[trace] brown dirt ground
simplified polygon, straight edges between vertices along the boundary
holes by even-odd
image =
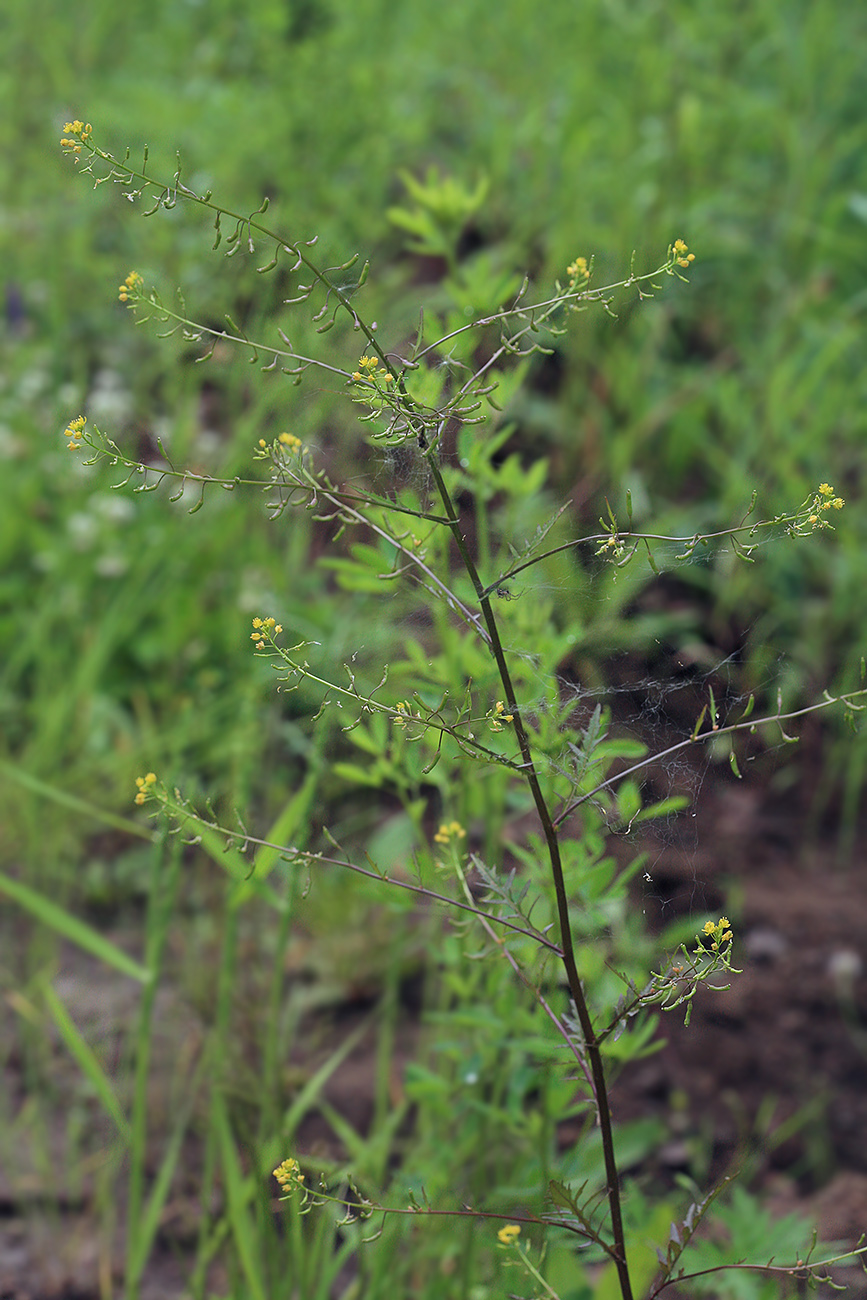
[[[728,910],[736,924],[743,970],[727,992],[700,991],[688,1030],[677,1012],[665,1019],[666,1048],[630,1069],[613,1087],[615,1117],[664,1116],[671,1136],[658,1157],[662,1178],[688,1165],[697,1145],[704,1143],[711,1177],[723,1173],[738,1155],[747,1158],[755,1186],[761,1186],[781,1212],[801,1209],[826,1238],[856,1240],[867,1227],[867,878],[858,848],[842,867],[831,849],[805,839],[802,788],[775,797],[763,784],[736,783],[727,773],[703,778],[696,807],[698,823],[694,844],[647,839],[652,884],[641,895],[653,923],[662,924],[689,910]],[[6,1114],[17,1116],[13,1141],[0,1145],[0,1300],[96,1300],[112,1264],[100,1252],[89,1204],[92,1179],[75,1189],[48,1175],[26,1146],[27,1085],[14,1054],[5,1058]],[[85,956],[69,954],[63,992],[85,1034],[118,1035],[128,1023],[136,990],[121,978],[111,981]],[[359,1125],[370,1112],[371,1050],[362,1042],[329,1087],[329,1099]],[[171,1107],[171,1096],[160,1097],[162,1064],[175,1063],[179,1043],[196,1036],[183,1011],[167,1002],[155,1059],[155,1095],[160,1106]],[[166,1300],[183,1294],[183,1269],[172,1251],[154,1257],[142,1300]],[[177,1246],[189,1232],[193,1205],[180,1197],[168,1207],[164,1236]],[[74,1067],[58,1046],[55,1085],[61,1110],[80,1088]],[[329,1140],[313,1121],[306,1138],[313,1144]],[[848,1294],[856,1300],[867,1295],[856,1274]],[[360,1016],[349,1009],[342,1026],[352,1028]],[[9,1016],[27,1012],[7,996]],[[791,1132],[781,1142],[774,1133],[787,1123]]]

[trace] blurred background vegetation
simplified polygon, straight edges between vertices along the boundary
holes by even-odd
[[[90,6],[78,11],[12,0],[0,20],[3,47],[0,242],[6,303],[2,337],[0,525],[3,749],[30,772],[121,807],[144,754],[244,798],[267,785],[262,730],[282,726],[289,751],[307,742],[269,715],[247,648],[243,613],[289,598],[303,621],[326,630],[337,663],[354,639],[344,616],[329,615],[322,580],[311,574],[298,525],[257,526],[223,500],[193,519],[163,502],[132,500],[70,463],[57,432],[77,412],[146,449],[161,435],[175,459],[232,471],[246,464],[251,443],[284,427],[328,443],[348,468],[358,439],[332,393],[256,376],[240,355],[195,368],[177,342],[133,326],[114,289],[133,265],[168,297],[181,285],[197,318],[212,321],[231,309],[251,332],[273,336],[281,285],[210,251],[210,236],[195,213],[143,223],[113,186],[91,193],[56,147],[66,118],[91,120],[108,148],[151,146],[153,168],[167,173],[179,149],[188,181],[244,211],[270,196],[274,220],[294,238],[318,236],[324,257],[339,262],[357,250],[373,259],[371,299],[396,340],[415,326],[420,301],[436,302],[437,265],[402,256],[405,238],[386,215],[405,195],[398,174],[436,167],[470,188],[484,178],[488,195],[464,233],[465,259],[548,283],[578,253],[596,257],[596,284],[655,262],[679,234],[698,255],[690,285],[610,317],[584,316],[530,382],[513,442],[525,460],[550,456],[554,497],[572,497],[579,522],[594,525],[606,494],[616,506],[630,488],[638,522],[659,532],[704,530],[739,518],[755,487],[765,514],[796,506],[822,478],[857,501],[866,414],[862,332],[867,260],[865,118],[859,84],[860,12],[808,3],[761,3],[702,12],[645,2],[550,6],[542,23],[525,3],[509,0],[493,16],[481,0],[433,8],[321,0]],[[685,570],[673,596],[696,612],[683,637],[707,663],[736,651],[748,688],[782,684],[787,700],[807,700],[822,686],[854,685],[864,641],[864,522],[850,507],[833,543],[770,548],[748,579],[730,558]],[[642,635],[623,600],[598,639],[599,662]],[[14,793],[3,822],[13,836],[25,811]]]
[[[576,588],[563,604],[583,611],[577,675],[604,684],[616,656],[629,656],[657,677],[686,662],[709,668],[733,655],[738,688],[807,703],[825,687],[855,687],[866,641],[867,523],[859,506],[867,409],[862,325],[867,298],[867,128],[863,92],[864,15],[857,5],[771,0],[716,6],[617,0],[531,5],[528,0],[389,6],[370,0],[138,0],[59,7],[47,0],[8,0],[0,17],[0,278],[6,301],[0,331],[0,694],[0,854],[2,865],[71,904],[109,913],[142,893],[141,849],[107,833],[97,836],[81,804],[65,809],[11,780],[11,768],[70,797],[126,814],[138,774],[148,768],[269,823],[319,760],[328,739],[308,722],[320,702],[305,692],[277,697],[269,668],[250,656],[249,616],[266,611],[323,647],[335,670],[361,645],[374,661],[388,658],[391,634],[310,562],[317,546],[308,517],[269,523],[258,501],[245,510],[227,493],[190,517],[191,502],[114,491],[104,469],[87,470],[66,451],[61,430],[79,412],[147,457],[160,437],[176,462],[219,474],[244,472],[256,439],[288,429],[314,444],[342,476],[370,471],[350,408],[318,380],[263,376],[228,351],[197,367],[192,349],[133,323],[115,288],[133,267],[168,298],[181,285],[193,316],[217,323],[228,308],[259,339],[284,322],[302,352],[311,327],[284,318],[280,282],[211,250],[212,234],[197,214],[177,210],[143,222],[114,185],[93,190],[59,154],[63,122],[80,116],[111,149],[150,147],[153,172],[168,175],[180,153],[187,183],[244,212],[270,197],[272,222],[294,240],[318,236],[323,261],[340,262],[357,251],[373,260],[368,302],[396,346],[413,334],[420,304],[436,305],[445,266],[411,253],[389,210],[408,203],[401,173],[423,178],[431,168],[487,195],[461,233],[461,258],[467,279],[526,273],[544,287],[577,255],[595,257],[595,284],[658,264],[679,235],[697,255],[689,286],[671,285],[650,301],[582,316],[527,380],[508,451],[550,462],[547,504],[569,500],[573,527],[594,527],[607,496],[620,511],[629,488],[638,524],[661,533],[712,530],[740,519],[755,488],[762,516],[794,508],[824,479],[848,500],[835,536],[763,549],[749,571],[724,553],[660,581],[631,571],[593,607],[582,593],[605,578],[576,562],[557,577]],[[867,749],[828,730],[822,743],[821,802],[854,816]],[[357,807],[342,808],[326,772],[318,797],[339,829],[353,828]],[[328,336],[342,365],[354,365],[358,339],[341,329]]]

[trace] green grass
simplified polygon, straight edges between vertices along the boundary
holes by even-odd
[[[345,474],[382,482],[390,466],[373,461],[333,391],[307,379],[299,389],[222,352],[201,368],[177,339],[160,340],[116,303],[116,284],[135,266],[169,298],[181,284],[193,314],[217,321],[227,306],[260,338],[284,321],[282,284],[209,250],[211,231],[183,210],[143,223],[114,186],[91,193],[56,145],[67,117],[84,116],[115,146],[149,144],[155,168],[173,167],[178,148],[190,183],[248,211],[269,194],[275,222],[294,238],[318,235],[329,259],[372,255],[369,303],[392,339],[410,338],[421,302],[437,303],[439,267],[410,256],[387,210],[409,202],[398,176],[437,166],[469,187],[485,177],[488,196],[466,232],[466,259],[549,283],[578,254],[595,256],[598,280],[653,261],[681,234],[698,256],[689,284],[612,318],[587,315],[531,373],[507,448],[523,466],[549,458],[547,494],[513,521],[526,532],[569,495],[583,524],[631,491],[638,524],[682,533],[726,525],[741,515],[755,486],[765,514],[794,507],[824,478],[849,500],[835,538],[764,550],[748,572],[721,555],[687,574],[689,614],[630,617],[646,579],[555,561],[543,575],[587,681],[604,681],[609,654],[702,643],[711,662],[738,648],[742,686],[805,701],[826,685],[854,686],[864,645],[865,521],[858,504],[867,406],[862,351],[867,183],[859,8],[766,0],[733,8],[617,2],[550,5],[541,21],[527,0],[387,9],[371,0],[242,4],[96,4],[66,10],[15,0],[0,19],[0,247],[7,297],[6,329],[0,335],[0,866],[77,917],[147,913],[147,943],[168,944],[172,981],[199,1000],[208,1020],[194,1108],[179,1110],[160,1165],[168,1180],[189,1130],[204,1147],[203,1188],[226,1187],[226,1207],[199,1228],[196,1294],[205,1294],[209,1257],[229,1253],[247,1293],[277,1295],[281,1242],[261,1190],[267,1135],[282,1123],[273,1098],[303,1012],[281,1007],[278,982],[243,970],[258,940],[278,970],[298,941],[275,898],[305,886],[271,860],[275,895],[250,899],[207,844],[181,887],[168,851],[112,838],[110,816],[130,815],[134,777],[149,769],[289,837],[316,796],[337,833],[359,838],[372,828],[383,853],[409,854],[419,823],[409,790],[397,795],[386,825],[361,794],[340,795],[338,777],[368,762],[356,736],[311,720],[321,701],[307,688],[277,696],[271,672],[250,654],[250,616],[277,609],[294,638],[319,642],[326,673],[356,654],[374,665],[404,654],[405,627],[379,618],[364,592],[347,598],[347,572],[315,566],[326,534],[308,515],[268,522],[259,506],[222,492],[191,516],[195,499],[114,491],[110,475],[66,455],[60,431],[80,410],[131,446],[147,449],[159,435],[175,459],[215,473],[245,473],[256,439],[289,427]],[[381,996],[379,1108],[382,1114],[400,974],[419,965],[400,910],[381,916],[371,888],[319,881],[308,911],[314,984],[346,990],[359,975]],[[143,1129],[136,1129],[130,1184],[141,1208],[140,1235],[130,1238],[127,1283],[134,1295],[168,1182],[145,1187]],[[851,826],[863,782],[864,748],[828,745],[823,801],[840,800]],[[154,892],[170,880],[222,981],[215,987],[186,953],[174,918],[155,909]],[[291,1247],[323,1285],[339,1232],[326,1218],[318,1228],[294,1224]],[[97,1094],[108,1098],[106,1074],[50,993],[44,1007]],[[28,997],[53,966],[42,926],[58,927],[24,899],[34,938],[20,949]],[[415,1154],[432,1179],[447,1184],[455,1169],[438,1161],[435,1096]],[[380,1176],[400,1144],[381,1123],[354,1145]],[[265,1007],[250,1031],[256,1068],[245,1071],[237,1039],[247,995]],[[217,1104],[200,1078],[241,1072],[248,1095]],[[452,1270],[470,1269],[470,1242],[428,1248]],[[342,328],[329,336],[342,363],[357,355],[357,339]],[[467,1147],[489,1143],[491,1116],[466,1124]],[[526,1134],[494,1179],[520,1178]],[[134,1126],[147,1110],[140,1073],[128,1104]],[[466,1005],[507,993],[464,989]],[[304,347],[313,333],[292,321],[293,342]],[[135,1043],[149,1041],[147,1004]],[[515,638],[529,633],[514,602]],[[323,1081],[314,1073],[307,1098],[319,1099]],[[228,1139],[246,1134],[240,1158]]]
[[[641,264],[680,232],[699,253],[691,291],[574,331],[561,348],[554,385],[545,377],[514,438],[528,456],[553,450],[556,481],[596,507],[604,493],[621,500],[627,483],[652,517],[728,523],[756,485],[768,510],[787,507],[827,476],[848,496],[857,491],[865,411],[858,322],[863,309],[865,154],[858,85],[859,14],[794,3],[699,15],[652,4],[559,6],[541,24],[516,2],[501,7],[493,24],[481,3],[385,16],[378,5],[263,6],[252,19],[227,5],[206,17],[195,6],[107,18],[99,9],[53,21],[22,96],[8,77],[4,191],[14,196],[0,240],[43,346],[38,363],[50,402],[40,401],[36,427],[53,430],[55,395],[69,382],[64,415],[83,403],[97,366],[119,375],[126,419],[190,436],[199,371],[185,375],[186,412],[172,348],[122,326],[111,290],[131,263],[154,276],[168,295],[180,283],[198,314],[218,314],[227,299],[246,304],[254,290],[246,268],[212,258],[196,221],[134,223],[117,191],[92,196],[73,184],[54,147],[63,117],[83,112],[119,145],[148,141],[161,161],[181,150],[189,178],[252,208],[266,192],[290,235],[314,234],[338,260],[355,250],[374,254],[373,292],[395,318],[394,274],[376,275],[400,244],[384,213],[400,194],[398,170],[422,171],[430,161],[469,180],[486,175],[490,188],[474,234],[499,263],[550,277],[578,252],[596,255],[600,273],[623,269],[633,248]],[[747,630],[762,613],[749,654],[792,657],[801,687],[839,676],[862,632],[850,597],[861,575],[805,556],[765,566],[766,587],[749,608],[738,580],[721,582],[720,617],[739,607]],[[258,416],[316,427],[330,408],[272,385]],[[251,405],[241,367],[212,379],[227,422]],[[821,643],[799,621],[803,591],[828,592],[832,616]],[[6,20],[10,49],[23,51],[35,10],[20,5]],[[249,328],[277,309],[271,282],[257,280],[260,308],[245,307]],[[844,549],[854,556],[865,548],[854,510],[846,519]],[[7,368],[18,374],[30,360],[15,347]],[[403,290],[408,329],[419,297]]]

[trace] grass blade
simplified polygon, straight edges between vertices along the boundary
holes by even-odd
[[[215,1090],[212,1105],[212,1121],[215,1126],[221,1155],[227,1202],[227,1212],[242,1268],[248,1284],[250,1300],[268,1300],[265,1282],[259,1267],[260,1239],[248,1210],[251,1193],[251,1180],[243,1175],[223,1096]]]
[[[112,1086],[90,1046],[86,1042],[51,984],[46,981],[43,994],[47,1008],[64,1042],[93,1088],[105,1110],[113,1120],[124,1143],[128,1146],[131,1135],[130,1126]]]
[[[129,834],[151,841],[155,839],[154,831],[136,821],[117,815],[77,796],[42,781],[20,768],[9,763],[0,762],[0,775],[16,782],[31,792],[82,815]]]
[[[76,945],[122,973],[145,985],[152,980],[152,972],[134,960],[90,926],[36,891],[0,872],[0,893],[4,892],[39,921]]]

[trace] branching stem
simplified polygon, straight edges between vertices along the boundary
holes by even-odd
[[[530,789],[544,835],[555,893],[563,964],[571,997],[578,1017],[590,1069],[605,1164],[607,1194],[613,1241],[613,1255],[623,1300],[633,1300],[628,1265],[614,1139],[603,1059],[576,962],[569,912],[569,904],[557,831],[540,782],[529,739],[524,726],[489,592],[483,584],[462,530],[460,519],[439,467],[436,448],[428,448],[425,454],[459,554],[476,593],[488,633],[490,648],[496,663],[523,762],[522,773]]]

